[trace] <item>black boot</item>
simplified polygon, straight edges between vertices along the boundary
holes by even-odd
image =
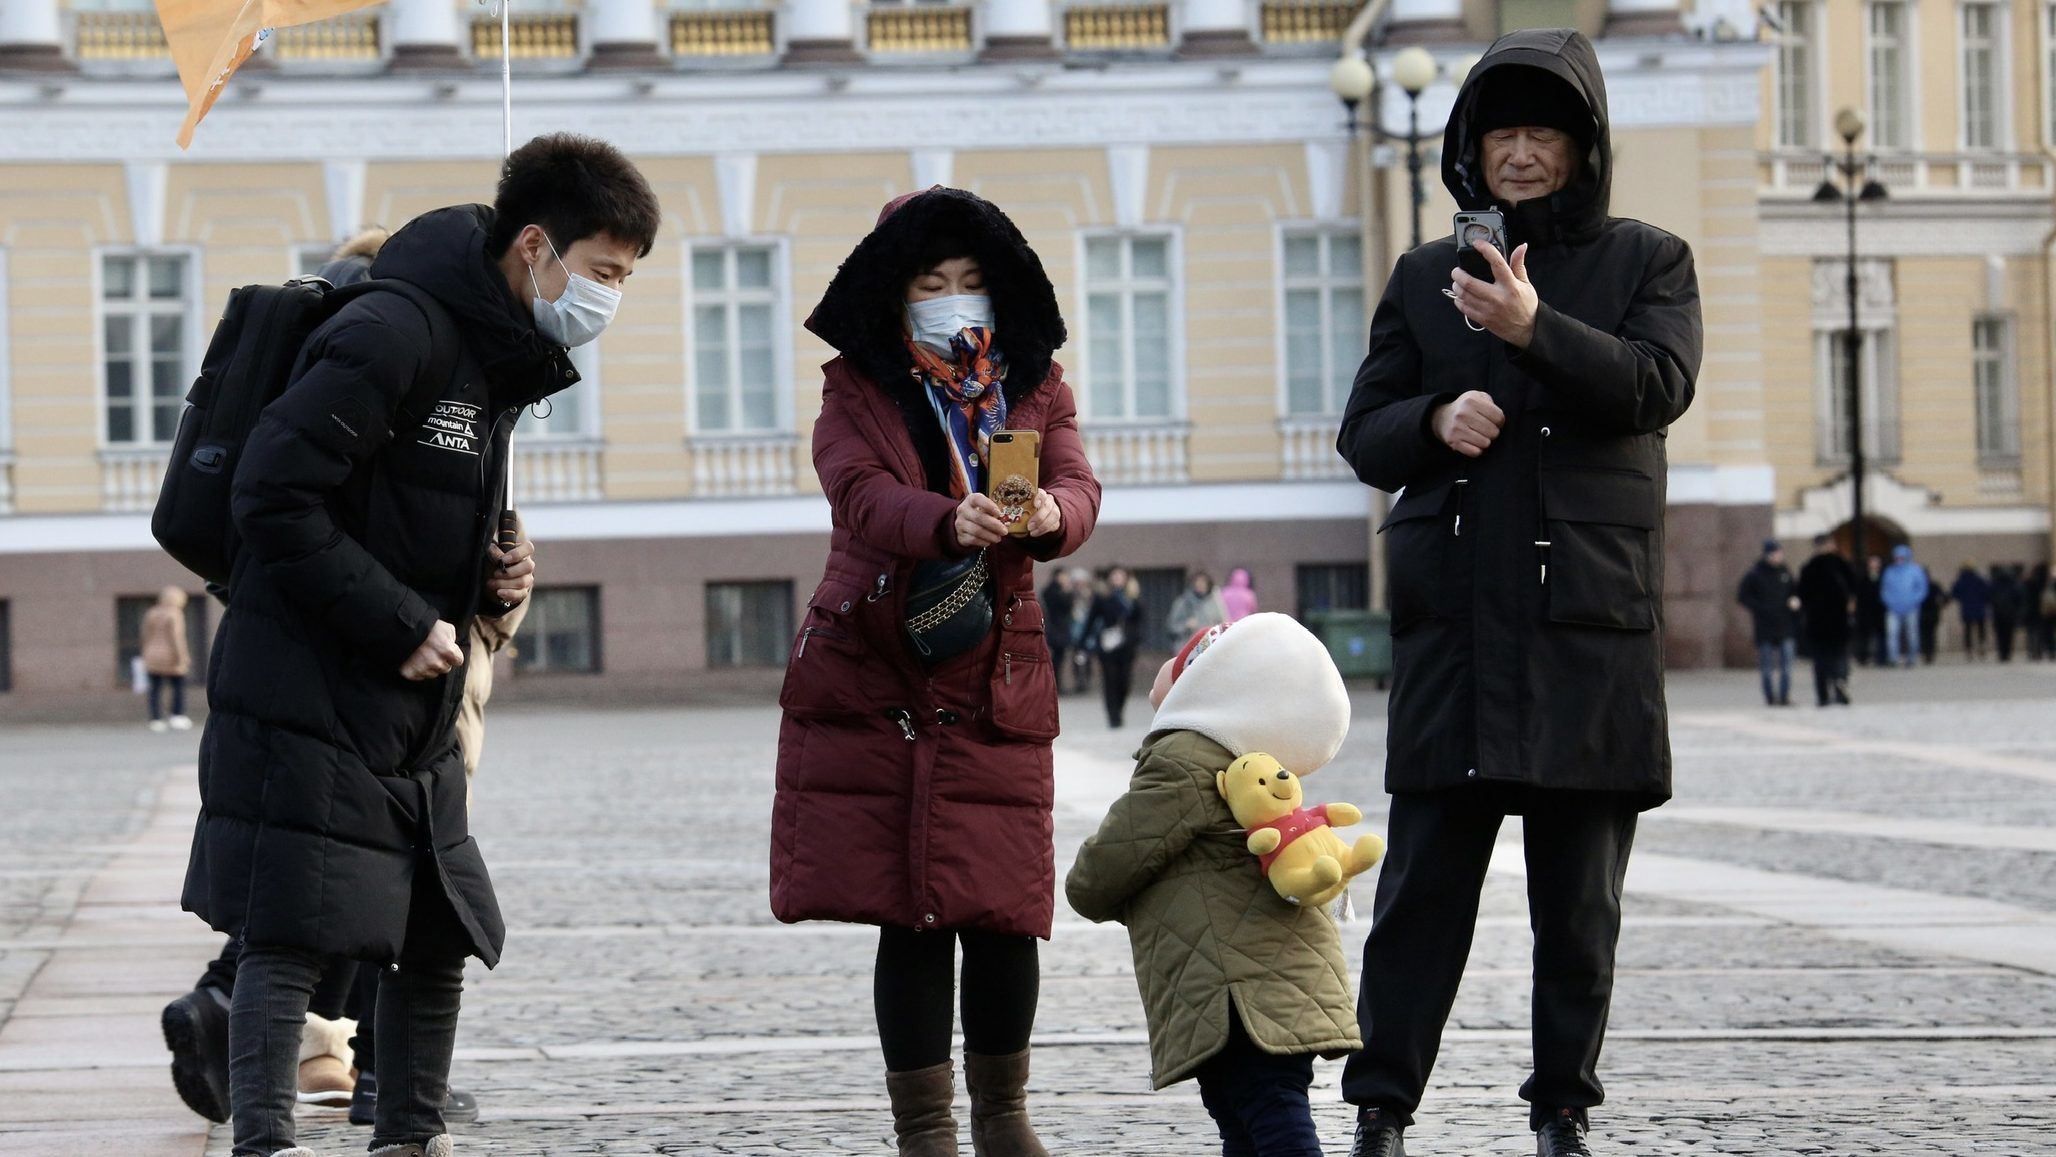
[[[1539,1157],[1593,1157],[1584,1140],[1585,1124],[1574,1109],[1561,1109],[1537,1131]]]
[[[207,1119],[221,1124],[229,1121],[228,1038],[228,1010],[225,998],[217,989],[201,987],[169,1003],[161,1013],[161,1026],[167,1047],[173,1054],[171,1069],[176,1092],[190,1109]]]
[[[1405,1157],[1403,1138],[1403,1127],[1382,1111],[1374,1108],[1366,1108],[1359,1111],[1354,1141],[1348,1157]]]

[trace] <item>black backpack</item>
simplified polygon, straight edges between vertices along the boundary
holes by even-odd
[[[337,289],[321,278],[299,278],[282,285],[250,285],[232,291],[203,359],[202,369],[186,400],[151,521],[152,535],[175,560],[209,583],[227,584],[238,544],[230,509],[232,481],[243,447],[262,410],[284,391],[301,351],[312,332],[350,301],[373,291],[395,293],[412,301],[428,320],[432,346],[427,367],[402,404],[394,430],[422,421],[455,371],[459,353],[457,331],[438,301],[411,283],[389,279],[367,280]]]

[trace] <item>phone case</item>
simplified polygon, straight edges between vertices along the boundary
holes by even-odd
[[[1039,485],[1040,433],[1032,430],[1001,430],[992,435],[986,477],[988,495],[1001,507],[1002,517],[1009,519],[1009,534],[1016,536],[1026,536],[1036,490]]]

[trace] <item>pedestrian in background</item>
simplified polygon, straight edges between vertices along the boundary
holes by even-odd
[[[1886,660],[1890,665],[1911,668],[1918,661],[1921,645],[1921,612],[1929,593],[1929,581],[1925,569],[1915,562],[1911,546],[1901,545],[1893,548],[1893,564],[1883,572],[1879,587],[1879,597],[1886,613]]]
[[[186,680],[192,668],[186,621],[187,593],[175,587],[165,587],[153,607],[145,614],[142,626],[141,656],[149,684],[150,729],[154,731],[189,730],[193,724],[185,711]],[[167,721],[163,710],[168,693],[171,715]]]
[[[974,1146],[992,1157],[1045,1157],[1027,1112],[1030,1042],[1039,996],[1039,938],[1050,936],[1055,904],[1053,741],[1059,732],[1058,699],[1033,566],[1075,553],[1094,531],[1101,494],[1079,435],[1075,395],[1051,355],[1066,339],[1054,289],[1037,254],[1001,208],[969,192],[937,186],[890,202],[829,283],[807,326],[839,353],[827,366],[811,448],[834,527],[822,576],[792,649],[781,701],[770,863],[770,906],[780,921],[835,920],[879,927],[872,994],[895,1137],[901,1157],[950,1157],[957,1153],[954,1058],[960,947],[963,1050]],[[1004,428],[1039,432],[1042,464],[1023,535],[1015,536],[985,486],[990,435]]]
[[[1886,662],[1887,613],[1881,596],[1884,562],[1879,556],[1869,556],[1864,563],[1864,571],[1858,592],[1856,657],[1859,663],[1866,666],[1884,666]]]
[[[1944,611],[1951,600],[1946,587],[1935,579],[1933,574],[1924,564],[1921,569],[1929,587],[1920,610],[1921,636],[1920,656],[1924,664],[1931,665],[1935,662],[1940,638],[1940,628]]]
[[[2049,616],[2043,608],[2051,584],[2048,563],[2038,563],[2027,571],[2023,584],[2023,610],[2027,655],[2030,660],[2038,661],[2051,656],[2049,634]]]
[[[1967,658],[1974,661],[1984,658],[1989,645],[1989,626],[1992,588],[1990,582],[1980,574],[1973,561],[1965,560],[1950,589],[1950,594],[1957,604],[1964,633],[1964,648]]]
[[[1133,668],[1142,640],[1144,618],[1139,584],[1125,567],[1116,566],[1108,569],[1104,577],[1104,589],[1095,600],[1086,624],[1086,640],[1098,657],[1101,670],[1103,699],[1110,727],[1117,730],[1123,727],[1126,707],[1131,693]]]
[[[1075,632],[1074,613],[1076,599],[1070,570],[1055,566],[1050,579],[1040,591],[1047,641],[1059,695],[1066,694],[1066,681],[1074,681],[1068,673],[1068,658]]]
[[[1849,650],[1857,601],[1855,575],[1829,535],[1822,534],[1813,539],[1814,553],[1799,573],[1798,586],[1803,628],[1812,662],[1817,706],[1848,705]]]
[[[2056,576],[2049,575],[2047,564],[2042,564],[2037,568],[2044,572],[2044,581],[2038,603],[2044,635],[2043,642],[2043,653],[2046,658],[2056,660]]]
[[[1167,634],[1173,646],[1179,645],[1203,628],[1227,623],[1229,619],[1221,594],[1215,590],[1211,576],[1202,570],[1194,575],[1188,587],[1173,603],[1167,618]]]
[[[1998,662],[2009,663],[2012,657],[2021,620],[2025,607],[2025,598],[2018,567],[1995,565],[1991,569],[1991,603],[1994,646]]]
[[[1797,613],[1801,608],[1796,579],[1786,564],[1781,544],[1774,539],[1763,542],[1763,554],[1741,581],[1736,600],[1751,613],[1762,686],[1767,706],[1789,706],[1791,677],[1797,629]]]
[[[1221,598],[1227,622],[1232,623],[1256,613],[1260,610],[1258,596],[1254,590],[1252,576],[1247,569],[1238,567],[1231,571],[1226,587],[1221,592]]]
[[[1336,443],[1362,482],[1400,495],[1385,522],[1394,654],[1385,768],[1390,842],[1365,951],[1358,1009],[1366,1045],[1344,1068],[1343,1098],[1358,1106],[1357,1157],[1394,1157],[1419,1107],[1470,952],[1486,872],[1505,817],[1524,817],[1533,954],[1533,1070],[1520,1090],[1541,1157],[1582,1155],[1589,1111],[1605,1098],[1597,1072],[1612,995],[1623,883],[1640,811],[1662,804],[1673,792],[1663,664],[1666,431],[1690,407],[1705,341],[1692,250],[1679,236],[1608,212],[1614,158],[1599,57],[1588,38],[1570,29],[1529,29],[1500,38],[1469,73],[1454,101],[1442,151],[1442,180],[1461,209],[1503,211],[1509,254],[1482,240],[1462,252],[1448,235],[1402,256],[1386,281]]]
[[[1073,600],[1068,630],[1068,643],[1074,695],[1091,692],[1094,684],[1095,656],[1086,635],[1086,627],[1096,600],[1103,591],[1104,584],[1086,567],[1073,567],[1070,572]]]

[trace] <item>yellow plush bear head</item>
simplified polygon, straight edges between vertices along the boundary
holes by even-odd
[[[1228,805],[1237,823],[1246,829],[1283,818],[1303,804],[1302,781],[1270,755],[1258,752],[1238,759],[1226,770],[1217,775],[1217,789]]]

